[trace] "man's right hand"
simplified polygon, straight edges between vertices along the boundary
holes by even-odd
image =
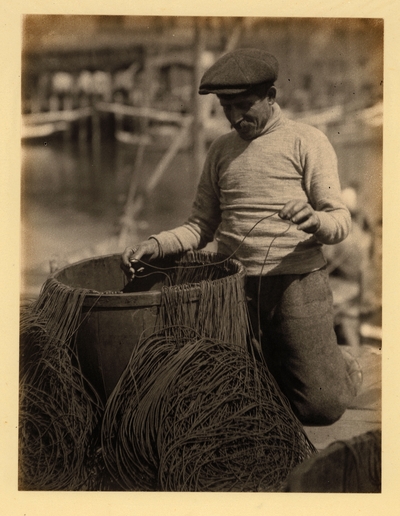
[[[159,257],[159,244],[154,238],[150,238],[137,245],[132,247],[127,247],[121,255],[120,266],[129,280],[132,280],[135,276],[136,271],[140,265],[140,261],[143,257],[147,261],[149,261]]]

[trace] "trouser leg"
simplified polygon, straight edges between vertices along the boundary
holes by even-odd
[[[282,391],[288,398],[295,413],[304,425],[328,425],[339,419],[356,395],[356,388],[347,371],[347,365],[340,348],[337,344],[333,321],[332,297],[326,272],[322,270],[303,275],[266,276],[261,279],[259,306],[258,302],[259,278],[248,278],[249,308],[253,329],[257,337],[258,325],[258,311],[261,333],[261,346],[268,366]]]

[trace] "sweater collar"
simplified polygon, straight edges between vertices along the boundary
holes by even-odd
[[[263,130],[259,135],[258,137],[274,131],[276,128],[280,123],[282,119],[282,112],[280,106],[275,102],[272,106],[272,114]]]

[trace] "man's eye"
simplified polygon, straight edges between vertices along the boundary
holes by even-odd
[[[252,106],[252,104],[250,103],[243,103],[236,105],[235,108],[243,112],[247,112]]]
[[[223,105],[222,107],[225,112],[229,112],[234,108],[241,111],[246,112],[251,109],[251,107],[255,104],[252,102],[245,102],[247,103],[242,103],[233,105],[227,104],[229,105]]]

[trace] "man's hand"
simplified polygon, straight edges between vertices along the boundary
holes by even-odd
[[[134,266],[138,261],[144,257],[147,260],[151,260],[157,258],[159,255],[159,246],[157,241],[153,238],[149,238],[148,240],[144,241],[137,245],[133,247],[127,247],[124,251],[121,256],[120,262],[120,266],[129,280],[132,280],[135,276],[136,271]]]
[[[310,204],[300,200],[293,200],[286,203],[279,213],[279,216],[284,220],[290,220],[292,223],[297,224],[297,229],[313,234],[320,228],[320,220],[317,213]]]

